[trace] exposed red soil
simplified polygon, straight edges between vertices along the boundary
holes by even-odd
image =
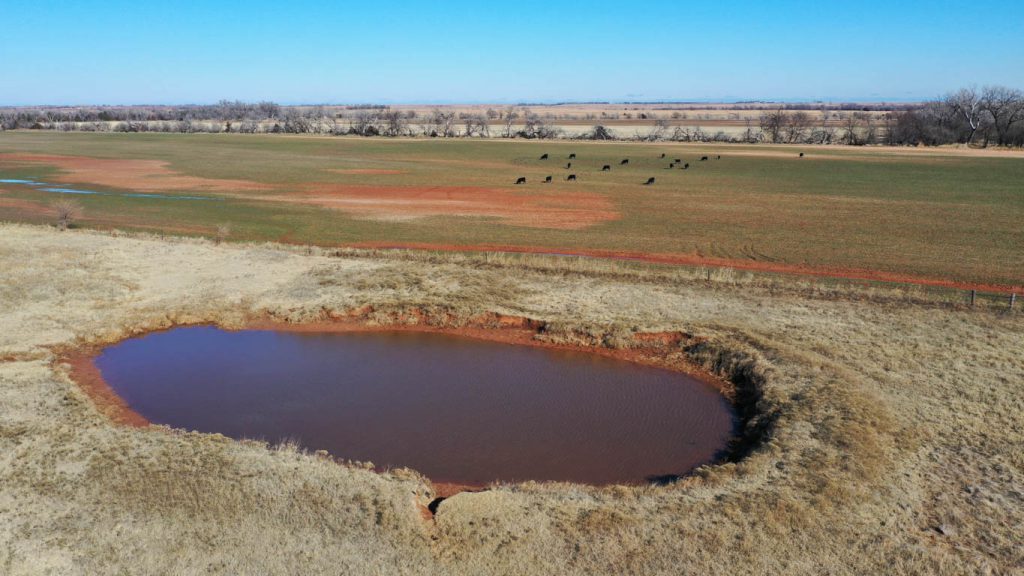
[[[0,208],[8,208],[16,210],[26,215],[37,216],[54,216],[53,208],[39,203],[21,199],[13,198],[0,197]],[[4,193],[1,189],[0,194]]]
[[[320,183],[310,185],[300,192],[285,195],[265,196],[259,199],[320,206],[335,209],[367,218],[387,220],[405,220],[433,216],[449,216],[453,215],[497,218],[513,225],[538,228],[579,229],[620,218],[612,202],[604,196],[581,191],[537,192],[521,192],[508,189],[458,186],[407,186],[395,187]]]
[[[435,498],[447,498],[462,492],[470,492],[479,491],[485,487],[443,482],[432,482],[431,484]]]
[[[546,254],[635,261],[662,264],[724,268],[761,272],[855,280],[884,282],[1000,293],[1021,293],[1024,289],[1024,284],[1008,285],[970,282],[867,269],[782,263],[745,259],[736,259],[701,256],[696,254],[656,253],[591,249],[567,249],[508,245],[486,244],[458,245],[454,244],[371,242],[362,242],[345,245],[354,248],[381,249],[404,249],[467,252],[498,252],[532,254]]]
[[[130,408],[127,404],[106,382],[94,362],[94,350],[80,350],[62,358],[61,361],[70,365],[71,369],[70,374],[72,378],[93,402],[99,411],[116,423],[133,427],[144,427],[149,425],[148,420]]]
[[[266,189],[271,186],[247,180],[204,178],[184,175],[169,168],[167,162],[158,160],[107,159],[73,156],[8,153],[0,153],[0,162],[15,163],[43,164],[56,166],[63,172],[55,180],[66,183],[88,183],[117,188],[151,192],[180,190],[232,191]]]
[[[331,169],[330,172],[341,174],[362,175],[393,175],[404,174],[404,171],[391,169],[377,169],[366,168],[362,169]]]

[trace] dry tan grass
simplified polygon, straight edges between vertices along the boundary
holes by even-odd
[[[904,573],[909,574],[1020,573],[1024,568],[1021,537],[1024,514],[1024,315],[958,307],[887,291],[813,291],[784,279],[765,283],[742,275],[705,281],[695,274],[568,259],[350,252],[115,235],[15,225],[0,226],[0,574],[679,574],[683,573],[820,574]],[[295,450],[161,428],[131,429],[111,425],[54,362],[57,347],[103,342],[176,323],[213,321],[232,326],[264,313],[296,322],[371,304],[382,321],[393,311],[412,306],[462,317],[487,310],[548,320],[547,338],[589,340],[627,346],[634,331],[681,330],[709,340],[686,351],[692,359],[759,390],[757,424],[771,425],[769,439],[740,462],[705,467],[691,479],[666,487],[615,487],[527,484],[453,496],[442,504],[434,522],[423,521],[416,505],[432,497],[424,480],[409,470],[382,476],[355,466],[342,466]]]

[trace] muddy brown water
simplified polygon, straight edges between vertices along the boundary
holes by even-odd
[[[731,406],[711,385],[680,373],[580,352],[511,345],[444,334],[388,331],[311,333],[264,330],[227,331],[212,327],[186,327],[130,339],[104,349],[95,361],[106,382],[136,411],[152,422],[187,429],[276,442],[290,439],[311,450],[325,449],[338,458],[373,462],[378,468],[410,467],[437,481],[481,486],[492,481],[559,480],[594,484],[635,483],[684,474],[715,459],[728,444],[736,422]]]

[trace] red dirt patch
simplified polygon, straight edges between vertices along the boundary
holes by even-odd
[[[71,365],[71,377],[92,401],[99,411],[116,423],[132,427],[144,427],[150,425],[147,420],[129,407],[125,401],[106,383],[98,369],[94,364],[92,351],[79,351],[64,358],[63,361]]]
[[[53,216],[53,209],[48,206],[39,203],[21,199],[13,198],[0,197],[0,208],[9,208],[30,216]],[[0,194],[4,194],[4,190],[0,190]]]
[[[1019,293],[1024,289],[1024,285],[1006,285],[970,282],[919,276],[878,270],[796,264],[750,260],[709,257],[691,254],[657,253],[605,250],[571,250],[526,246],[485,244],[465,245],[421,243],[362,242],[346,245],[355,248],[382,249],[400,249],[469,252],[494,252],[536,254],[547,254],[619,260],[630,260],[661,264],[723,268],[761,272],[905,284],[1000,293]]]
[[[405,172],[400,170],[386,169],[373,169],[367,168],[365,169],[331,169],[330,172],[341,174],[364,175],[391,175],[404,174]]]
[[[619,218],[619,214],[609,199],[601,195],[584,192],[521,192],[498,188],[441,186],[431,187],[394,187],[327,184],[315,184],[296,194],[260,198],[268,200],[314,205],[336,209],[366,218],[385,220],[405,220],[434,216],[466,216],[498,218],[509,224],[528,227],[564,229],[580,229]]]
[[[158,160],[103,159],[86,157],[32,154],[0,153],[0,162],[15,163],[44,164],[57,166],[63,173],[55,180],[66,183],[88,183],[115,188],[152,192],[178,190],[232,191],[265,189],[271,186],[247,180],[215,179],[183,175],[169,168],[167,162]]]
[[[447,498],[462,492],[471,492],[480,491],[486,487],[444,482],[431,482],[435,498]]]

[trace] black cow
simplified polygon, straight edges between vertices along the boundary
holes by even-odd
[[[689,163],[685,163],[683,167],[684,170],[689,168]]]
[[[702,161],[706,161],[708,160],[708,156],[702,156],[700,160]]]
[[[716,160],[720,160],[721,158],[720,154],[719,156],[718,154],[716,157]]]
[[[517,185],[526,183],[526,178],[524,177],[520,177],[516,180],[515,184]]]
[[[666,157],[666,154],[664,153],[662,153],[660,157],[661,159],[662,157],[662,159]]]
[[[541,161],[542,160],[546,160],[549,157],[547,153],[545,153],[540,156]]]
[[[674,160],[675,164],[676,162],[677,164],[682,162],[682,160],[677,158],[677,159]]]
[[[620,165],[626,165],[629,163],[629,159],[623,159],[620,163]]]
[[[800,158],[803,158],[804,157],[804,153],[802,152],[800,152],[799,155]]]
[[[566,180],[569,181],[576,181],[576,179],[577,179],[575,174],[572,174],[568,175]]]
[[[570,162],[566,164],[566,169],[570,169],[572,165],[572,163]]]
[[[601,170],[604,171],[610,171],[610,165],[604,165]]]
[[[668,169],[670,169],[674,168],[675,164],[676,163],[670,163],[668,167]]]
[[[576,158],[576,154],[574,153],[570,153],[569,158],[570,159],[574,159]]]
[[[551,183],[552,181],[552,177],[551,175],[547,175],[544,181],[546,183]]]
[[[651,185],[655,183],[655,179],[654,177],[650,177],[645,183],[644,185]]]

